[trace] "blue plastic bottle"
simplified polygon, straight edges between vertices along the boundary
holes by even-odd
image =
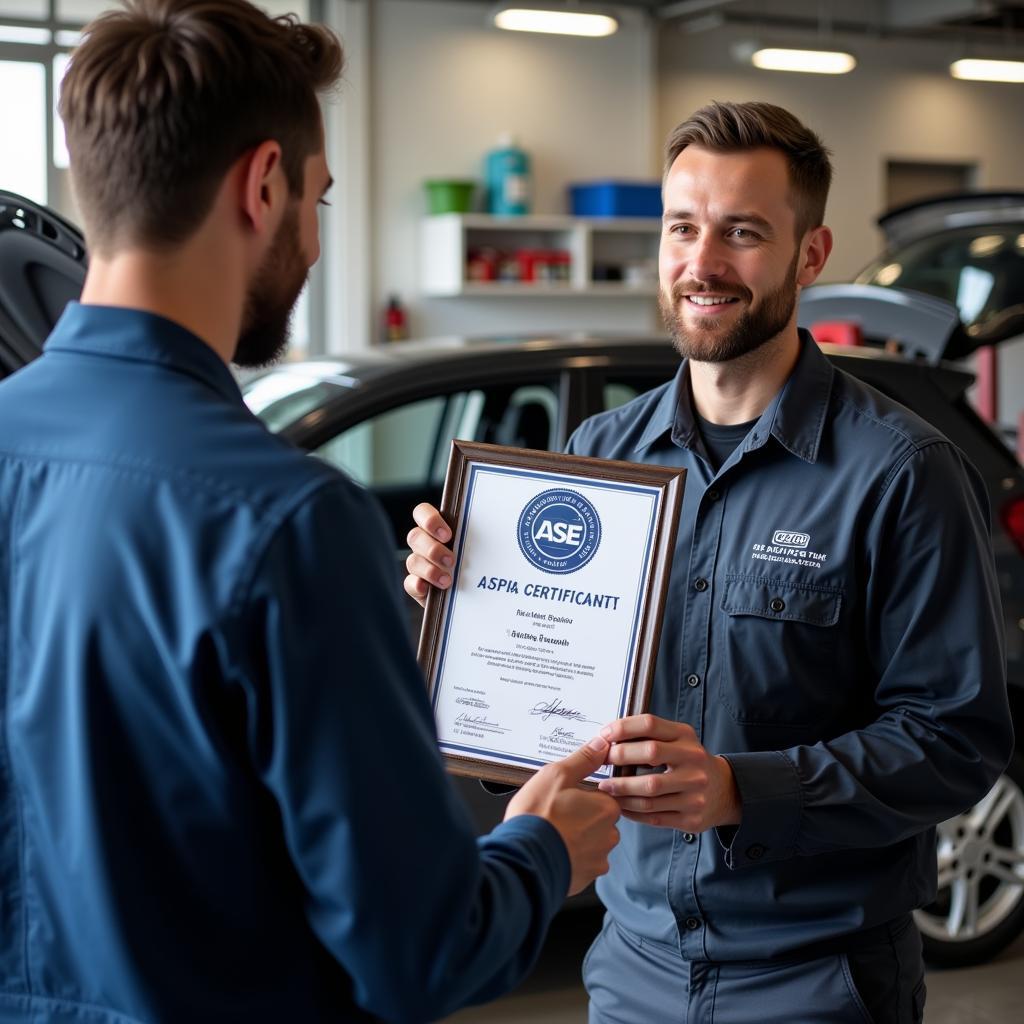
[[[488,212],[498,215],[523,215],[530,212],[530,160],[528,154],[517,146],[513,135],[505,134],[500,137],[497,148],[488,153],[485,160],[485,179],[487,194]]]

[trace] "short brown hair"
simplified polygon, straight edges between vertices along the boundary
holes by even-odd
[[[679,154],[688,146],[695,145],[716,152],[738,152],[760,148],[770,148],[781,152],[787,161],[798,240],[807,230],[822,225],[833,172],[829,153],[818,136],[788,111],[778,106],[762,102],[729,103],[713,102],[697,111],[673,130],[666,144],[666,175]]]
[[[66,128],[74,189],[81,205],[91,248],[101,252],[128,245],[171,246],[189,237],[208,213],[225,172],[238,157],[269,138],[282,146],[282,166],[292,195],[302,196],[305,160],[322,146],[318,94],[338,82],[344,63],[340,42],[326,27],[301,24],[293,14],[272,19],[245,0],[122,0],[124,9],[103,14],[87,26],[82,43],[74,51],[61,91],[59,111]]]

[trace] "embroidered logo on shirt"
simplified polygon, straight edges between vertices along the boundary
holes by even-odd
[[[822,568],[828,556],[823,552],[810,550],[810,535],[805,532],[786,530],[776,530],[773,534],[771,544],[755,543],[751,549],[751,558],[760,561],[777,562],[818,569]]]
[[[773,535],[772,544],[777,546],[781,546],[799,549],[804,549],[808,547],[810,543],[810,536],[806,533],[783,530],[776,530]]]

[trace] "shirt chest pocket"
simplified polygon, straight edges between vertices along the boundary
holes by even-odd
[[[716,628],[717,650],[717,687],[720,699],[738,723],[790,726],[818,724],[836,711],[837,694],[831,681],[837,677],[836,662],[843,594],[841,590],[760,576],[729,574],[726,578]]]

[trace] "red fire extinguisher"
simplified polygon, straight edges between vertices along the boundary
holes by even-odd
[[[406,313],[404,308],[396,295],[391,295],[388,300],[384,315],[384,328],[383,332],[384,340],[388,342],[404,340],[408,337],[408,326]]]

